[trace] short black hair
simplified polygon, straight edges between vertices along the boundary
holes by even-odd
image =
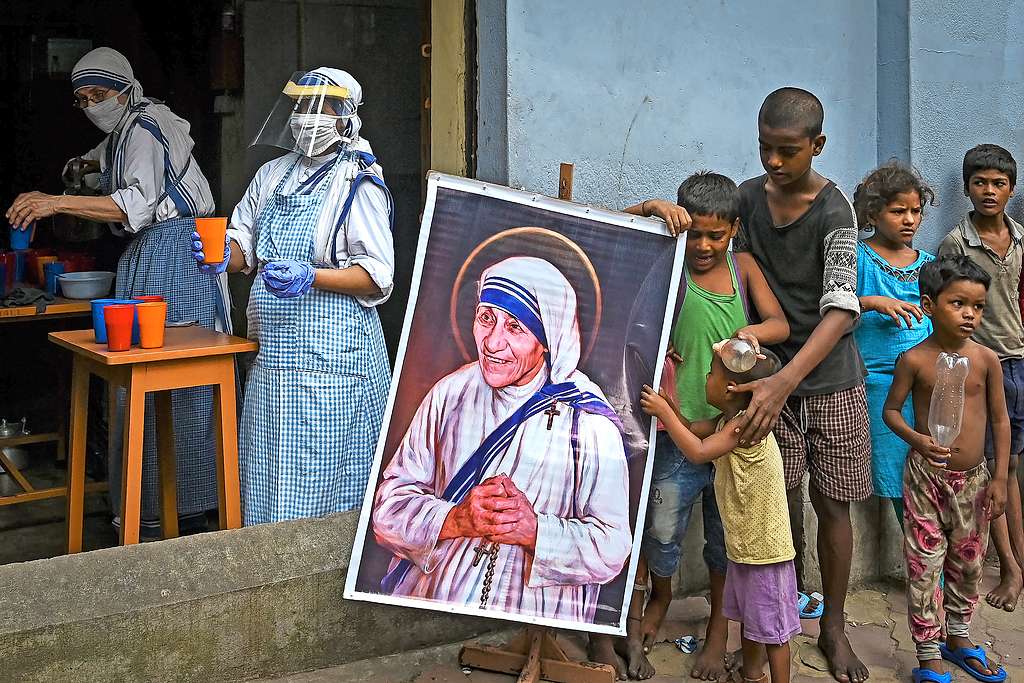
[[[691,215],[710,216],[732,223],[739,217],[740,209],[739,191],[734,181],[723,175],[707,171],[699,171],[682,182],[677,191],[677,203]]]
[[[1011,153],[1003,147],[993,144],[980,144],[967,151],[963,161],[963,180],[966,193],[971,176],[980,171],[987,169],[993,169],[1006,174],[1009,179],[1011,187],[1016,185],[1017,171],[1017,165]]]
[[[807,137],[814,138],[821,134],[823,126],[824,111],[820,100],[811,92],[795,87],[783,87],[769,94],[765,99],[758,113],[758,122],[768,127],[778,129],[794,129],[802,131]]]
[[[854,194],[854,207],[859,226],[870,225],[893,199],[898,194],[915,191],[919,196],[922,206],[935,203],[935,193],[915,169],[893,158],[870,173],[857,187]]]
[[[926,264],[921,268],[919,276],[919,290],[921,296],[928,296],[933,302],[937,301],[939,295],[955,282],[965,280],[983,285],[988,290],[992,278],[968,256],[961,254],[948,254],[940,257]]]

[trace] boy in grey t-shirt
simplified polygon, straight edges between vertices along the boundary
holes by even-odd
[[[868,678],[868,670],[855,654],[846,635],[844,610],[853,550],[849,503],[871,496],[870,437],[862,361],[851,334],[860,307],[856,292],[856,221],[851,204],[831,181],[812,170],[812,161],[824,147],[822,103],[811,93],[795,88],[783,88],[768,95],[759,112],[758,125],[760,156],[766,174],[741,184],[741,229],[734,244],[736,251],[748,251],[755,257],[790,322],[791,339],[772,348],[787,365],[773,376],[734,388],[752,394],[740,443],[757,443],[772,429],[782,452],[791,510],[798,509],[803,475],[809,471],[811,501],[818,517],[819,555],[825,600],[818,643],[829,662],[832,676],[842,683],[861,683]],[[792,525],[799,562],[802,545],[802,518]]]

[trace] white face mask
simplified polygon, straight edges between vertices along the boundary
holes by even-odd
[[[338,130],[336,123],[344,117],[324,114],[292,114],[289,119],[289,123],[292,134],[296,141],[297,151],[307,157],[314,157],[320,155],[337,142],[345,140]]]
[[[114,130],[124,114],[127,105],[118,102],[118,97],[128,92],[130,85],[116,95],[96,104],[92,104],[83,110],[88,119],[103,132],[109,134]]]

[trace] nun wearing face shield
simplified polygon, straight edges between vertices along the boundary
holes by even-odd
[[[292,75],[253,144],[268,144],[288,151],[260,168],[231,216],[222,265],[203,265],[202,243],[194,235],[193,254],[203,271],[257,272],[247,308],[249,336],[261,345],[246,382],[239,446],[244,521],[246,525],[325,515],[357,507],[362,501],[383,415],[390,372],[383,334],[375,307],[388,299],[393,287],[394,254],[391,230],[393,202],[369,143],[359,135],[361,123],[356,112],[362,98],[361,87],[348,72],[324,67]]]
[[[192,154],[194,145],[188,123],[155,98],[146,97],[127,59],[117,51],[103,46],[86,53],[72,69],[72,83],[75,105],[106,137],[82,157],[94,185],[97,172],[102,196],[48,195],[37,191],[19,195],[6,214],[12,225],[21,226],[60,213],[109,224],[114,233],[129,238],[116,270],[115,295],[119,298],[160,294],[168,304],[168,322],[191,323],[230,332],[226,303],[226,279],[195,278],[194,264],[188,252],[196,217],[210,216],[215,208],[208,182]],[[206,511],[218,508],[213,419],[212,389],[207,387],[172,391],[177,468],[177,503],[183,529],[204,527]],[[159,532],[159,496],[154,415],[151,404],[146,411],[142,484],[142,535],[155,537]],[[116,515],[121,512],[122,431],[116,423],[110,429],[110,494]],[[123,419],[123,392],[119,400],[118,421]]]

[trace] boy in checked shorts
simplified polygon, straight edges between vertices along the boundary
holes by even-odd
[[[789,340],[771,347],[785,364],[777,374],[734,388],[752,394],[740,438],[741,446],[760,442],[773,430],[782,454],[797,556],[797,579],[801,577],[802,527],[801,483],[805,472],[810,474],[810,498],[818,519],[818,555],[825,599],[818,644],[829,662],[831,675],[842,683],[861,683],[869,678],[867,668],[855,654],[846,635],[844,609],[854,548],[849,505],[872,495],[870,431],[864,382],[865,368],[851,332],[860,310],[857,292],[857,225],[852,205],[835,184],[812,169],[812,161],[824,148],[822,104],[812,93],[796,88],[782,88],[767,96],[758,114],[758,141],[764,174],[740,185],[742,227],[735,241],[735,251],[752,253],[781,304],[791,329]]]

